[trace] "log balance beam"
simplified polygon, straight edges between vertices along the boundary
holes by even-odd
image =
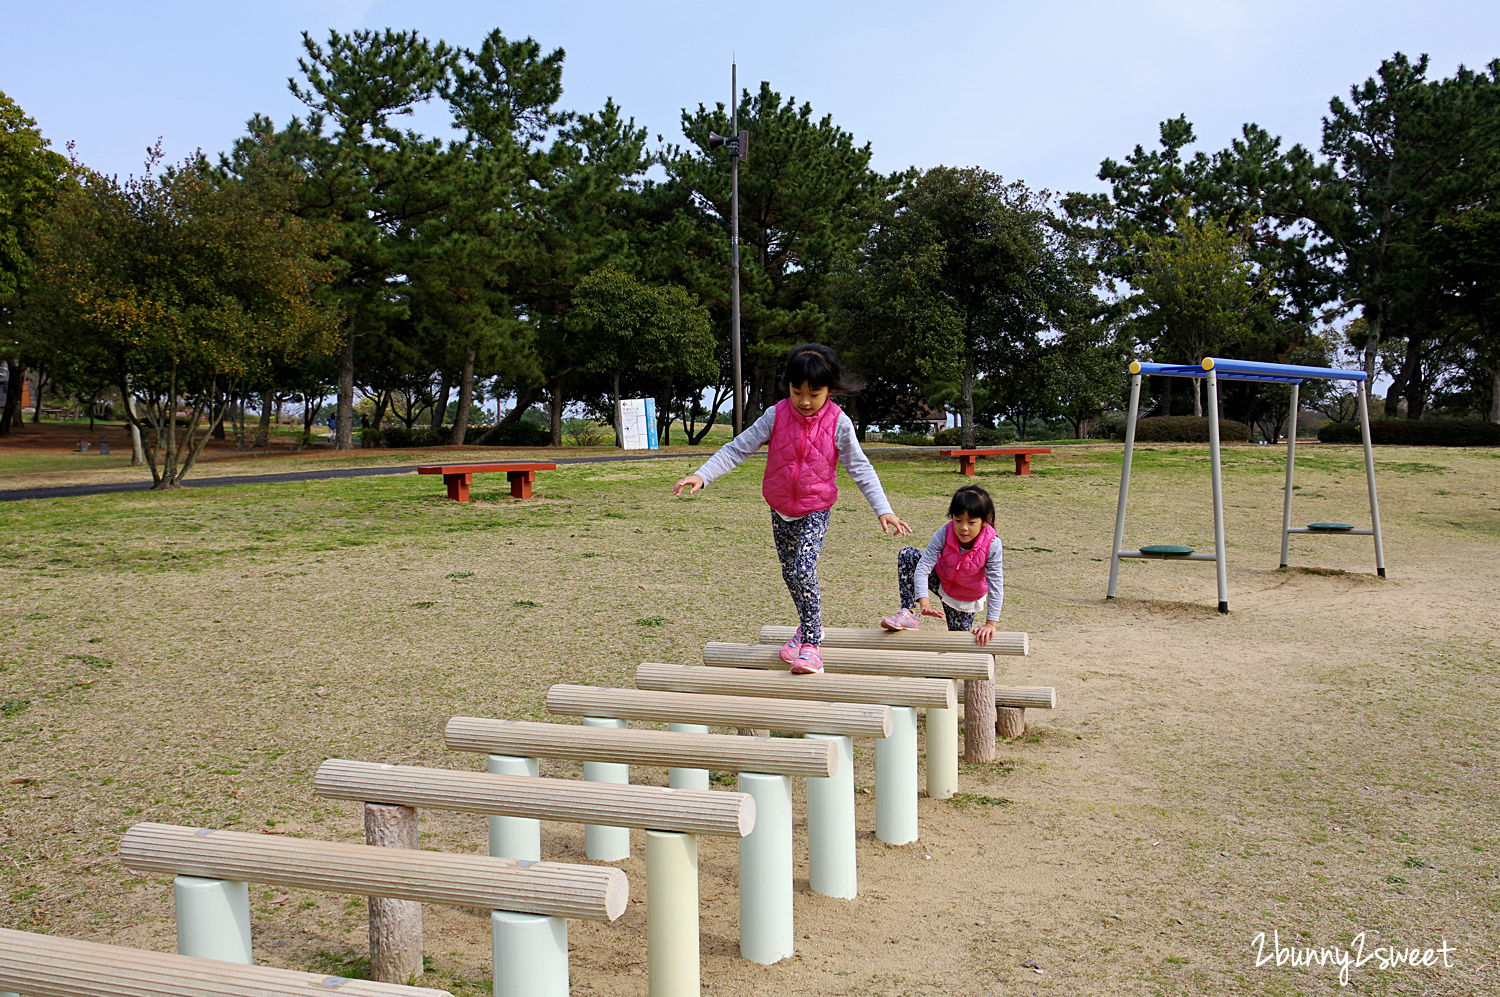
[[[122,863],[133,871],[175,874],[180,953],[247,963],[251,961],[248,883],[289,886],[350,895],[475,907],[491,911],[496,993],[521,992],[566,997],[568,984],[566,918],[613,921],[624,913],[629,895],[627,879],[619,869],[563,863],[527,863],[508,859],[340,843],[142,822],[127,830],[119,849]]]
[[[447,991],[333,976],[130,948],[0,928],[0,990],[36,997],[265,997],[269,994],[305,997],[452,997]]]
[[[679,790],[648,786],[614,785],[573,780],[470,772],[332,759],[319,766],[313,785],[320,796],[409,809],[411,822],[415,825],[417,806],[527,820],[533,826],[542,819],[638,828],[646,830],[648,975],[652,994],[696,995],[699,991],[698,835],[715,835],[742,838],[755,828],[755,799],[740,792]]]
[[[599,728],[523,721],[454,717],[446,724],[445,742],[448,749],[487,752],[491,770],[537,771],[536,758],[557,758],[620,765],[668,766],[674,783],[707,785],[708,768],[735,771],[739,790],[756,798],[756,827],[739,842],[740,954],[751,961],[768,965],[794,954],[791,777],[825,781],[836,772],[840,757],[832,740],[755,737],[688,732]],[[534,833],[528,827],[516,830],[529,844]],[[492,851],[496,824],[510,818],[492,818]]]

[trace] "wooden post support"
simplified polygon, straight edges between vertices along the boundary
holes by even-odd
[[[1008,707],[997,707],[995,732],[998,738],[1010,739],[1021,736],[1025,731],[1024,708]]]
[[[993,681],[979,680],[965,680],[964,685],[964,760],[971,763],[993,761],[996,756],[996,718],[995,685]]]
[[[368,933],[370,948],[370,978],[384,982],[403,983],[423,973],[423,930],[421,902],[373,896],[368,898]],[[366,803],[364,807],[365,840],[368,845],[395,848],[415,849],[419,847],[417,811],[413,807]]]

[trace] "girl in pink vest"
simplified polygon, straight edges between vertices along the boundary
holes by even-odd
[[[908,546],[898,553],[898,589],[902,608],[880,622],[886,630],[918,629],[921,615],[946,618],[948,631],[973,631],[975,643],[985,645],[993,638],[1003,603],[1002,544],[994,529],[995,511],[990,495],[976,484],[957,489],[948,509],[949,522],[935,532],[924,552]],[[942,612],[932,608],[930,592],[936,590],[943,605]],[[979,610],[985,610],[985,622],[975,627],[974,620]]]
[[[804,344],[790,351],[781,380],[790,394],[713,455],[698,471],[675,484],[673,495],[692,494],[734,468],[764,445],[769,445],[762,494],[770,507],[773,536],[785,581],[799,616],[799,627],[780,653],[795,675],[823,672],[821,605],[816,568],[827,531],[831,509],[837,499],[836,468],[839,459],[878,517],[883,532],[907,535],[912,529],[893,513],[873,467],[859,445],[851,419],[829,397],[832,392],[852,390],[835,352],[820,344]]]

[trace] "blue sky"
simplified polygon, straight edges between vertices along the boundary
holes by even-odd
[[[139,172],[146,147],[161,136],[169,159],[180,159],[200,147],[212,155],[228,148],[253,112],[266,112],[280,124],[301,110],[285,83],[297,70],[302,29],[322,39],[329,29],[408,27],[456,45],[476,45],[491,28],[566,50],[563,107],[593,111],[610,96],[654,136],[680,140],[680,109],[728,99],[730,56],[737,58],[742,89],[767,79],[783,95],[795,95],[872,147],[877,169],[978,165],[1038,188],[1096,190],[1098,162],[1155,141],[1158,121],[1183,113],[1195,124],[1202,149],[1220,149],[1250,120],[1287,140],[1316,146],[1329,99],[1370,75],[1395,51],[1432,56],[1434,77],[1500,58],[1500,4],[1489,2],[1158,0],[1059,0],[1049,3],[930,0],[925,6],[895,2],[689,3],[676,0],[404,3],[369,0],[272,0],[213,5],[0,0],[0,88],[27,110],[58,149],[72,139],[83,162],[106,172]]]

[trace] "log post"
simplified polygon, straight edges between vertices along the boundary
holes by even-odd
[[[423,951],[422,904],[417,901],[380,897],[368,897],[369,916],[370,974],[373,980],[405,984],[423,973]],[[417,810],[413,807],[366,803],[364,809],[366,844],[376,846],[418,849],[418,827]]]
[[[964,682],[964,708],[965,712],[964,735],[964,758],[966,762],[990,762],[996,758],[996,710],[994,681],[970,679]]]
[[[995,731],[998,738],[1009,739],[1021,736],[1025,731],[1024,708],[1010,707],[997,707]]]

